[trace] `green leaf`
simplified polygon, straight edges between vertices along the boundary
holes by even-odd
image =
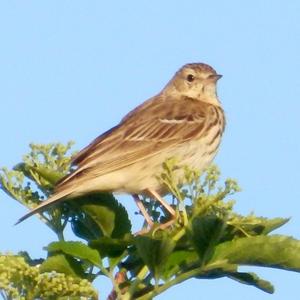
[[[211,263],[224,259],[233,264],[248,265],[270,267],[300,272],[300,241],[292,238],[280,235],[275,235],[271,236],[261,236],[242,238],[220,244],[216,248],[216,250],[210,262]]]
[[[290,219],[291,218],[275,218],[271,219],[263,218],[259,218],[260,220],[264,220],[264,228],[261,234],[265,234],[266,235],[271,232],[282,226],[287,223]]]
[[[155,276],[160,275],[160,271],[163,267],[164,263],[166,262],[167,258],[173,250],[175,246],[175,242],[170,238],[166,236],[160,239],[155,239],[145,236],[137,236],[135,239],[135,244],[137,248],[138,253],[144,262],[154,274]]]
[[[231,264],[225,261],[218,261],[218,263],[210,265],[203,266],[199,268],[195,267],[194,270],[200,269],[198,270],[200,270],[199,274],[195,276],[195,278],[200,279],[214,279],[224,277],[228,275],[229,274],[237,272],[238,266],[235,264]]]
[[[163,280],[168,280],[178,272],[187,269],[192,265],[196,264],[196,263],[200,264],[199,259],[197,252],[190,250],[181,250],[177,251],[174,251],[167,257],[165,262],[163,266],[162,267],[161,275]]]
[[[242,236],[249,235],[253,236],[260,235],[266,235],[271,232],[285,224],[289,221],[289,218],[276,218],[270,219],[262,217],[257,217],[252,214],[246,217],[237,215],[228,223],[231,224],[227,227],[231,228],[231,232],[230,239],[235,236]]]
[[[101,266],[101,258],[98,251],[78,241],[74,242],[75,241],[61,241],[59,242],[53,242],[48,245],[45,249],[50,253],[62,252],[63,253],[71,256],[77,258],[87,261],[96,266]]]
[[[211,257],[213,255],[214,247],[219,241],[221,238],[226,226],[226,223],[218,217],[211,215],[206,216],[199,216],[195,217],[192,221],[191,228],[192,239],[195,247],[203,263],[206,263]]]
[[[14,168],[14,170],[20,171],[24,173],[25,176],[35,181],[35,178],[31,176],[33,175],[31,173],[33,172],[37,174],[45,180],[50,186],[54,186],[56,182],[64,176],[64,174],[55,170],[48,168],[44,165],[40,164],[41,165],[32,166],[25,163],[18,163]]]
[[[98,239],[90,241],[89,243],[90,247],[97,249],[100,253],[102,257],[107,257],[105,256],[112,257],[117,257],[121,255],[131,243],[131,240],[127,238],[119,239],[113,239],[109,237],[102,237]]]
[[[89,241],[97,239],[103,236],[103,234],[101,230],[97,224],[88,214],[83,214],[78,217],[73,218],[71,222],[72,229],[75,235],[87,241]]]
[[[272,284],[268,281],[264,280],[260,278],[254,273],[247,273],[235,272],[237,273],[233,273],[226,275],[230,278],[239,282],[243,284],[251,285],[266,292],[271,294],[274,293],[274,288]]]
[[[99,194],[88,195],[80,198],[76,200],[76,206],[92,219],[94,226],[98,226],[97,227],[102,236],[117,238],[123,237],[126,233],[130,233],[131,228],[131,224],[129,220],[127,212],[123,206],[117,202],[117,201],[111,194],[107,193],[97,193]],[[84,219],[84,215],[80,217]]]
[[[41,273],[48,272],[52,272],[54,271],[58,273],[62,273],[76,277],[84,278],[85,276],[83,269],[78,261],[77,261],[73,258],[67,255],[61,254],[57,254],[59,255],[54,255],[47,258],[40,266],[40,271]]]

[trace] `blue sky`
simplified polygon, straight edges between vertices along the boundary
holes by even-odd
[[[269,217],[292,217],[291,221],[277,232],[300,238],[300,192],[299,187],[300,143],[299,139],[300,123],[300,2],[296,0],[210,1],[152,1],[1,1],[0,6],[0,93],[1,133],[0,166],[12,167],[28,150],[29,142],[45,143],[58,141],[65,142],[71,139],[76,141],[75,149],[80,149],[101,133],[117,123],[128,111],[160,90],[181,65],[191,62],[205,62],[211,65],[223,76],[218,85],[218,92],[227,116],[227,126],[221,149],[216,160],[224,176],[237,178],[244,191],[236,196],[238,212],[246,214],[253,211],[258,215]],[[170,290],[156,299],[182,299],[184,295],[190,299],[242,299],[298,299],[300,274],[276,270],[256,269],[256,273],[275,283],[276,294],[269,295],[250,287],[244,286],[226,279],[203,281],[192,280]],[[34,217],[18,226],[12,226],[26,210],[17,203],[11,200],[4,193],[0,193],[0,225],[2,236],[0,251],[12,251],[27,250],[35,257],[46,256],[42,248],[55,238],[45,226]],[[97,280],[97,286],[103,299],[111,287],[107,281]],[[133,215],[134,203],[128,196],[119,198]]]

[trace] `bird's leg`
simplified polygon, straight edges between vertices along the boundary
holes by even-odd
[[[171,215],[171,220],[163,224],[160,224],[158,228],[160,229],[164,229],[169,227],[170,226],[175,222],[176,218],[176,213],[174,209],[155,191],[150,189],[147,189],[147,191],[153,198],[161,203],[161,205],[165,207]]]
[[[160,202],[162,206],[164,206],[171,215],[174,220],[176,216],[176,213],[174,209],[160,196],[157,192],[151,189],[147,189],[147,192],[155,199]]]
[[[175,222],[176,218],[176,213],[174,209],[155,191],[150,189],[145,190],[156,200],[163,206],[164,206],[171,215],[171,220],[163,224],[160,224],[158,228],[156,229],[163,229],[167,228],[173,224]],[[142,202],[137,194],[134,194],[132,195],[137,205],[145,219],[149,226],[149,228],[148,229],[144,229],[136,233],[137,235],[141,235],[150,231],[153,226],[153,224],[154,224],[144,206]]]
[[[150,228],[153,226],[153,220],[152,222],[151,218],[145,208],[142,202],[137,194],[134,194],[132,195],[134,199],[136,204],[144,217]]]

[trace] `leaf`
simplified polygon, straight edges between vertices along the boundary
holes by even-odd
[[[287,223],[290,219],[291,218],[275,218],[271,219],[263,218],[259,218],[260,220],[264,220],[264,229],[261,234],[265,234],[265,235],[271,232]]]
[[[207,216],[199,216],[195,217],[192,221],[191,228],[192,239],[196,249],[201,259],[204,263],[209,260],[212,255],[213,255],[214,247],[219,241],[224,231],[226,225],[224,221],[217,217],[212,215]]]
[[[71,220],[71,226],[74,233],[77,236],[88,241],[97,239],[103,236],[103,234],[101,230],[102,229],[98,227],[96,222],[94,222],[92,218],[87,214],[83,214],[79,217],[76,217]]]
[[[165,262],[166,262],[167,258],[173,250],[175,246],[175,242],[170,238],[166,236],[160,239],[155,239],[145,236],[137,236],[135,239],[135,244],[137,248],[138,253],[144,262],[154,274],[155,277],[160,274],[160,270],[162,269]]]
[[[97,226],[101,235],[115,238],[119,238],[123,237],[126,233],[130,233],[131,228],[131,224],[129,220],[127,212],[123,206],[117,202],[117,201],[111,194],[107,193],[96,193],[98,194],[88,195],[80,198],[76,200],[76,206],[92,219],[94,226]]]
[[[215,279],[224,277],[228,275],[229,274],[237,272],[238,266],[235,264],[231,264],[225,261],[221,261],[216,264],[212,265],[207,265],[203,267],[198,268],[201,272],[197,276],[196,274],[195,278],[200,279]],[[197,267],[193,269],[197,270],[197,268]]]
[[[73,258],[69,256],[62,254],[57,254],[59,255],[54,255],[47,258],[40,266],[40,272],[43,273],[56,271],[54,272],[62,273],[76,277],[84,278],[85,276],[84,272],[80,264],[80,263]]]
[[[242,238],[220,244],[216,248],[216,250],[210,262],[213,263],[217,261],[226,259],[229,262],[234,264],[247,265],[270,267],[300,272],[300,241],[292,238],[280,235],[274,235],[270,236],[259,236]]]
[[[271,294],[274,293],[274,288],[272,284],[268,281],[264,280],[260,278],[254,273],[247,273],[235,272],[237,273],[233,273],[226,275],[230,278],[239,282],[243,284],[251,285],[266,292]]]
[[[245,236],[245,231],[249,235],[255,236],[258,235],[266,235],[271,232],[285,224],[289,221],[289,218],[276,218],[270,219],[262,217],[257,217],[252,214],[245,217],[239,215],[235,215],[235,217],[230,222],[229,228],[231,228],[231,232],[230,239],[234,236],[238,235],[239,236]]]
[[[124,251],[131,243],[130,239],[124,239],[126,238],[120,239],[113,239],[109,237],[102,237],[98,239],[90,241],[89,243],[90,247],[97,249],[100,253],[102,257],[107,257],[105,256],[112,257],[117,257],[121,255]]]
[[[163,280],[168,280],[178,272],[181,271],[181,272],[188,268],[189,266],[198,262],[199,262],[199,257],[197,253],[197,252],[189,250],[178,250],[180,251],[175,251],[173,252],[167,257],[162,269],[161,275]]]
[[[53,242],[48,245],[45,249],[50,253],[61,252],[63,253],[79,259],[85,260],[96,266],[101,266],[101,258],[98,251],[78,241],[67,241],[69,242],[63,241],[59,241],[61,242]]]
[[[20,171],[24,173],[25,176],[33,180],[36,180],[32,177],[31,172],[35,172],[36,173],[46,181],[47,181],[50,186],[54,186],[56,182],[64,176],[64,174],[46,167],[45,165],[39,164],[41,165],[32,166],[25,163],[20,163],[15,166],[14,165],[14,170]]]

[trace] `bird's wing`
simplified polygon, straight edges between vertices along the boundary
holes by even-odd
[[[163,101],[159,98],[149,104],[146,110],[142,107],[137,109],[122,120],[120,124],[102,135],[96,139],[87,147],[80,152],[73,160],[73,164],[78,165],[77,169],[67,176],[58,184],[58,188],[68,182],[92,171],[95,177],[112,172],[130,165],[136,162],[150,157],[170,147],[191,139],[198,139],[205,134],[207,128],[216,125],[218,114],[213,106],[203,102],[189,98],[181,99],[166,99]]]
[[[192,139],[199,139],[206,134],[209,128],[216,125],[222,112],[221,109],[200,101],[191,99],[166,99],[162,102],[159,98],[155,101],[147,103],[147,109],[142,105],[127,115],[120,124],[105,133],[97,138],[88,146],[76,155],[73,159],[73,164],[77,164],[78,168],[68,175],[63,178],[57,185],[54,194],[47,200],[21,218],[18,223],[51,205],[58,202],[72,194],[76,185],[83,184],[93,176],[100,176],[128,166],[140,160],[146,159],[168,148]]]

